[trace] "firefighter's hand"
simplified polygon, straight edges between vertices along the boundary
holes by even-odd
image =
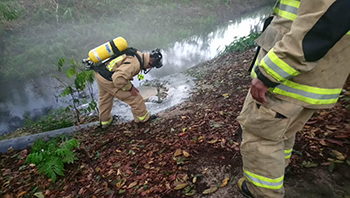
[[[132,86],[131,91],[130,89],[131,95],[135,96],[139,94],[139,91],[136,87]]]
[[[265,95],[268,90],[268,88],[261,80],[257,79],[253,79],[251,83],[251,94],[254,99],[261,103],[267,103],[267,101]]]

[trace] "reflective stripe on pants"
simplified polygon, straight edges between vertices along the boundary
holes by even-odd
[[[255,197],[274,198],[284,197],[283,181],[286,162],[285,154],[291,154],[294,141],[295,133],[301,130],[305,124],[315,111],[311,109],[306,109],[302,107],[297,111],[293,111],[296,107],[294,104],[275,98],[269,94],[267,98],[269,105],[283,107],[283,111],[294,112],[284,118],[276,118],[276,113],[279,112],[260,104],[258,105],[249,92],[240,115],[237,119],[243,130],[242,135],[241,152],[243,160],[243,169],[244,175],[247,179],[248,188]]]

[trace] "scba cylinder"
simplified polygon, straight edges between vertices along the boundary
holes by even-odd
[[[124,38],[120,37],[118,37],[97,47],[91,50],[90,51],[88,55],[89,56],[88,60],[93,61],[91,62],[97,63],[102,61],[116,54],[121,54],[119,53],[127,49],[127,42]]]

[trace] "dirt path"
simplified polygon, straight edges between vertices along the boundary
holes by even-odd
[[[0,183],[1,188],[0,197],[33,197],[35,193],[41,193],[47,197],[153,197],[162,197],[167,198],[178,197],[188,197],[186,193],[198,198],[203,197],[222,198],[241,197],[236,186],[236,182],[242,175],[241,168],[242,164],[238,143],[236,118],[239,113],[249,86],[250,78],[246,71],[253,55],[252,50],[242,53],[228,54],[212,60],[191,69],[187,72],[198,78],[196,82],[197,87],[189,101],[159,114],[159,119],[143,125],[132,123],[119,124],[103,130],[99,128],[91,128],[75,135],[76,139],[80,140],[80,148],[76,150],[78,159],[74,164],[65,166],[64,176],[59,176],[55,184],[38,172],[38,168],[24,163],[29,151],[14,151],[1,155],[0,168],[1,172]],[[343,198],[350,195],[350,168],[349,164],[350,115],[346,109],[349,104],[347,91],[334,109],[320,112],[312,118],[298,135],[291,161],[291,172],[286,175],[285,184],[287,198],[302,197],[318,198],[325,197]],[[202,194],[209,189],[213,191],[206,195]],[[344,90],[350,90],[350,85],[345,85]]]

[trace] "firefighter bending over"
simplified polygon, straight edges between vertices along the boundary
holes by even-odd
[[[162,67],[162,55],[159,49],[154,50],[150,53],[142,53],[132,48],[128,48],[125,54],[119,56],[105,63],[105,66],[101,69],[95,70],[95,77],[98,84],[99,94],[99,118],[102,126],[104,127],[109,125],[112,123],[113,119],[111,112],[113,105],[113,101],[114,97],[124,102],[130,106],[136,123],[151,121],[157,117],[154,115],[150,115],[146,108],[145,102],[138,90],[131,82],[134,76],[138,75],[142,70],[146,74],[153,68],[158,68]],[[134,50],[134,53],[127,53],[128,50]]]

